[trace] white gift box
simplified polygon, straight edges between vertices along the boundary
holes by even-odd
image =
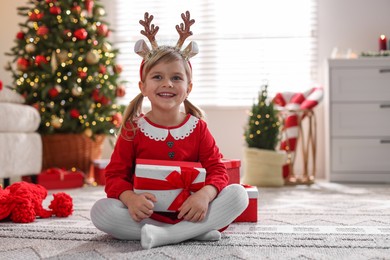
[[[136,164],[134,182],[134,192],[139,194],[146,192],[154,194],[156,197],[157,201],[154,205],[154,211],[159,212],[176,212],[181,205],[191,194],[204,186],[206,171],[200,163],[194,162],[171,161],[155,160],[137,159]]]

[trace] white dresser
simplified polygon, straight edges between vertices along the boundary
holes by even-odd
[[[327,172],[329,180],[337,182],[384,183],[390,183],[390,58],[382,58],[370,57],[355,59],[333,59],[328,61],[329,68],[328,91],[326,95],[326,113],[327,127],[326,131],[327,157]]]

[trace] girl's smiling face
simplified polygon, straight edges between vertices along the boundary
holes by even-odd
[[[142,94],[150,100],[152,106],[152,110],[156,109],[161,111],[171,112],[173,110],[178,112],[181,105],[191,91],[192,88],[192,84],[186,73],[183,62],[182,60],[176,60],[169,62],[162,61],[153,66],[146,76],[144,82],[140,82],[139,85]]]

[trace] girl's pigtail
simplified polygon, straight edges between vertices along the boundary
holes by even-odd
[[[194,105],[187,99],[184,100],[184,104],[185,112],[188,114],[190,114],[200,119],[204,119],[204,114],[200,108]]]
[[[124,116],[120,131],[121,135],[123,133],[122,129],[127,131],[132,130],[135,135],[136,129],[136,125],[132,122],[141,115],[142,111],[143,96],[140,92],[129,104],[126,109],[124,113]],[[128,127],[131,126],[131,128]]]

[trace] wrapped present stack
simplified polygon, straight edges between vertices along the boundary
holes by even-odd
[[[57,168],[50,168],[41,172],[39,175],[35,176],[36,180],[33,181],[31,176],[22,176],[22,180],[26,182],[33,182],[42,186],[49,190],[54,189],[70,189],[83,187],[85,177],[83,172],[74,169],[68,170]]]
[[[160,212],[177,212],[182,203],[193,193],[204,187],[206,172],[200,163],[192,162],[167,161],[161,160],[155,160],[137,159],[136,164],[134,182],[134,192],[139,193],[147,192],[152,193],[156,196],[157,201],[154,205],[154,210]]]
[[[188,190],[195,192],[204,186],[205,174],[205,170],[200,163],[172,161],[154,160],[138,159],[136,162],[136,167],[134,183],[134,191],[139,193],[144,192],[151,192],[157,196],[158,203],[155,204],[155,210],[163,212],[174,212],[179,206],[191,194],[182,190]],[[256,187],[242,184],[247,189],[249,200],[249,206],[234,222],[257,222],[258,191]],[[237,159],[223,159],[222,161],[226,167],[229,178],[228,185],[233,184],[240,184],[240,173],[241,161]],[[94,168],[94,180],[99,185],[105,185],[105,168],[110,160],[107,159],[93,160]],[[157,186],[159,190],[154,189]]]
[[[257,212],[258,206],[258,188],[253,186],[242,184],[244,186],[248,194],[249,200],[249,204],[245,211],[238,217],[236,219],[234,222],[257,222],[258,216]],[[237,160],[231,159],[222,159],[223,163],[224,163],[228,173],[229,177],[229,184],[240,184],[240,172],[241,161],[236,159]]]
[[[109,159],[99,159],[93,161],[93,178],[97,185],[105,185],[105,169],[109,162]]]
[[[147,192],[153,193],[157,198],[157,202],[155,205],[155,211],[166,212],[175,212],[190,194],[202,188],[205,180],[206,172],[200,163],[190,162],[152,160],[138,159],[136,163],[134,183],[134,191],[138,193]],[[243,185],[248,192],[249,200],[249,204],[247,208],[234,222],[257,222],[258,189],[255,187],[247,185]],[[224,159],[223,162],[226,166],[229,177],[229,184],[240,184],[240,160],[234,160]]]

